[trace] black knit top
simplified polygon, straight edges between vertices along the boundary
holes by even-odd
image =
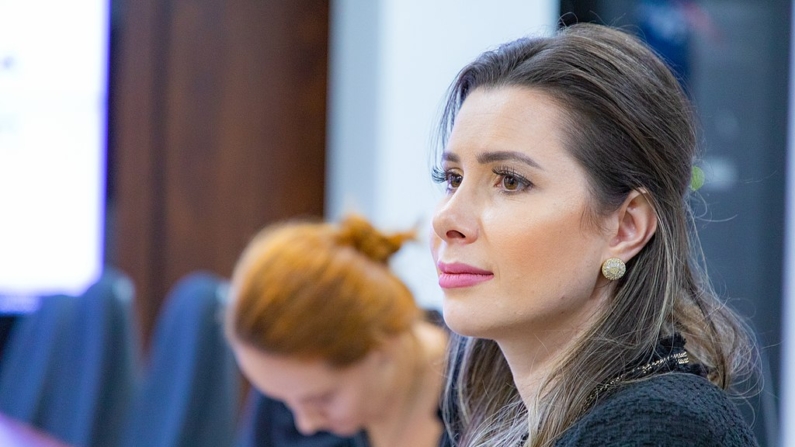
[[[653,376],[641,381],[621,385],[611,394],[596,404],[562,435],[555,445],[559,447],[618,446],[699,446],[732,447],[758,446],[754,436],[737,409],[725,392],[698,374],[673,372]]]
[[[631,366],[625,373],[597,389],[590,400],[582,417],[555,442],[555,447],[622,446],[700,446],[741,447],[758,445],[751,430],[727,394],[705,378],[706,372],[700,365],[691,363],[684,348],[686,340],[678,334],[662,339],[647,359]]]

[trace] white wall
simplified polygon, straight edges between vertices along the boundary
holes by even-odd
[[[436,283],[436,274],[427,246],[430,218],[441,190],[430,181],[431,155],[431,137],[447,87],[461,68],[483,51],[506,41],[530,34],[548,34],[554,31],[559,14],[557,1],[547,0],[334,0],[332,5],[326,217],[335,220],[349,211],[363,214],[386,230],[401,230],[418,225],[420,238],[417,244],[408,245],[395,257],[393,265],[415,294],[422,306],[439,307],[442,293]]]

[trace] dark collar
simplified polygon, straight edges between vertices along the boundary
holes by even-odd
[[[625,372],[598,386],[589,396],[583,409],[586,410],[599,400],[604,398],[623,383],[629,381],[636,380],[655,375],[672,372],[692,373],[706,377],[706,370],[702,365],[691,362],[687,352],[684,348],[686,341],[680,334],[676,333],[672,336],[660,339],[654,350],[648,355],[629,365]]]

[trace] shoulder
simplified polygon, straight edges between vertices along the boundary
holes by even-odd
[[[756,442],[750,429],[727,394],[704,378],[694,374],[678,373],[668,373],[624,385],[599,402],[564,433],[556,445],[565,446],[655,445],[661,446],[757,446]]]

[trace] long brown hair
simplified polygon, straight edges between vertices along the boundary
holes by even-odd
[[[596,388],[621,374],[627,366],[648,357],[661,338],[678,333],[686,338],[689,357],[709,370],[709,380],[725,389],[754,367],[755,346],[742,320],[715,295],[703,270],[703,260],[689,204],[691,171],[697,150],[693,113],[681,86],[666,65],[644,44],[622,31],[597,25],[583,24],[566,27],[551,37],[523,38],[482,54],[460,72],[450,90],[439,132],[443,149],[461,106],[472,91],[507,86],[534,89],[553,99],[564,113],[567,139],[564,146],[587,171],[592,200],[589,215],[595,219],[616,210],[632,190],[644,191],[657,216],[657,232],[637,256],[627,263],[627,274],[616,283],[615,292],[598,320],[566,356],[562,366],[546,381],[530,423],[529,446],[548,446],[578,419]],[[456,415],[447,419],[461,446],[517,445],[528,430],[528,416],[503,355],[494,341],[456,336],[452,344],[448,364],[452,367],[447,396]]]

